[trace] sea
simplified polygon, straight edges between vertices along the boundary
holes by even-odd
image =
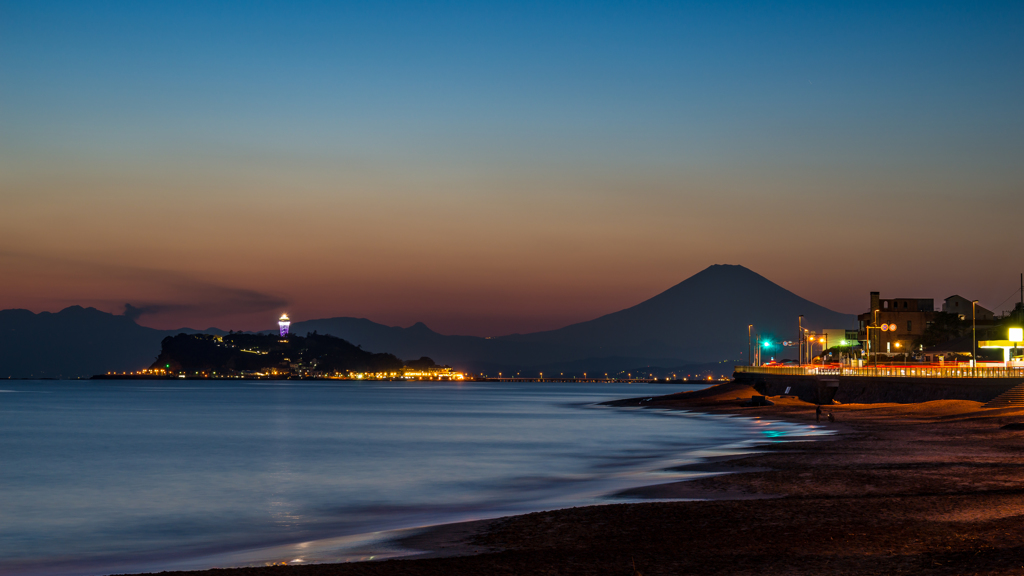
[[[613,399],[654,396],[704,387],[678,384],[283,381],[48,381],[0,381],[0,575],[94,575],[238,566],[372,560],[414,554],[396,540],[426,526],[575,506],[630,501],[615,494],[629,488],[693,478],[704,474],[671,469],[717,457],[754,452],[771,443],[813,439],[829,433],[822,428],[766,419],[599,405]]]

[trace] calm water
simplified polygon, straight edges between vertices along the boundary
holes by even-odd
[[[664,469],[798,435],[824,433],[820,429],[763,420],[596,406],[601,400],[672,393],[684,386],[648,385],[229,382],[73,382],[5,381],[0,388],[0,574],[92,574],[286,562],[342,561],[401,554],[380,531],[607,501],[608,495],[621,489],[687,477]]]

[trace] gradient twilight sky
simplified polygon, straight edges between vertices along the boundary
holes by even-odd
[[[75,303],[120,313],[127,302],[146,311],[139,323],[164,328],[268,329],[285,309],[296,319],[350,315],[402,326],[421,320],[440,332],[491,335],[561,327],[635,304],[716,263],[742,264],[809,299],[842,312],[863,312],[871,289],[887,297],[944,297],[958,293],[997,310],[1010,309],[1024,260],[1024,2],[672,2],[538,3],[388,2],[0,2],[0,307],[55,311]]]

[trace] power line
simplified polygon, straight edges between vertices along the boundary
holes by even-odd
[[[999,308],[1005,303],[1019,294],[1020,290],[1019,288],[1015,288],[1013,292],[1001,303],[994,307],[994,312],[998,312]]]

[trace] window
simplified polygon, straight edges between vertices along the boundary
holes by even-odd
[[[889,302],[887,301],[883,301],[883,309],[888,309],[889,305]]]
[[[903,303],[903,308],[906,309],[908,308],[908,303],[909,302],[905,301]]]
[[[912,321],[908,320],[907,323],[907,333],[912,332]]]

